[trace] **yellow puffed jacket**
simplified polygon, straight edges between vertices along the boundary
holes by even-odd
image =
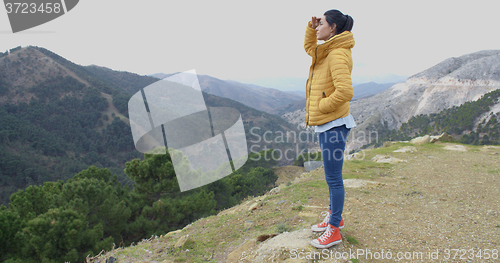
[[[311,22],[309,21],[306,31],[305,36],[304,46],[306,53],[312,57],[312,64],[310,68],[309,77],[306,84],[306,97],[307,99],[305,123],[310,126],[315,126],[327,123],[336,119],[348,116],[349,112],[349,102],[353,96],[353,90],[351,77],[351,73],[353,65],[351,51],[354,46],[354,40],[352,32],[346,31],[333,37],[321,44],[317,46],[316,30],[311,27]]]

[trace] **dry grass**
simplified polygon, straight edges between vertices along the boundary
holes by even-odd
[[[393,262],[397,252],[423,252],[424,259],[403,260],[399,262],[430,262],[424,258],[428,252],[440,251],[438,262],[445,261],[445,249],[495,249],[499,249],[500,221],[500,177],[499,148],[488,148],[467,146],[468,152],[449,151],[442,148],[444,144],[428,144],[417,147],[418,151],[414,153],[393,153],[394,150],[406,145],[401,143],[388,147],[365,151],[365,160],[344,162],[345,177],[365,179],[377,183],[359,188],[346,188],[346,199],[343,216],[346,226],[342,231],[344,242],[329,250],[343,252],[369,249],[373,252],[392,251],[393,260],[367,260],[361,256],[356,262]],[[320,219],[319,213],[328,207],[327,190],[322,168],[309,173],[305,173],[291,183],[282,183],[279,193],[247,199],[237,206],[210,217],[201,219],[177,233],[152,239],[127,248],[120,248],[105,254],[92,262],[104,262],[105,258],[114,257],[120,262],[225,262],[230,253],[251,240],[260,236],[276,234],[282,230],[295,231],[307,229]],[[381,152],[408,161],[396,164],[378,164],[369,160]],[[179,237],[189,235],[192,239],[183,248],[173,248]],[[283,250],[276,263],[291,257],[288,250]],[[258,243],[250,249],[264,246],[279,235]],[[260,203],[256,210],[248,211],[248,207],[255,202]],[[446,262],[462,262],[458,255]],[[494,262],[483,258],[480,262]],[[471,262],[478,262],[475,257]],[[246,262],[253,262],[247,258]]]

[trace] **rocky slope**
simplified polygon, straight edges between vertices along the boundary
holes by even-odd
[[[288,183],[284,183],[262,196],[251,198],[232,208],[222,211],[218,215],[200,219],[185,228],[157,237],[152,237],[130,247],[116,249],[91,258],[87,262],[104,262],[112,257],[119,262],[310,262],[439,262],[494,262],[498,260],[500,221],[498,193],[500,170],[498,159],[500,147],[490,146],[467,146],[451,143],[426,143],[422,145],[401,142],[390,144],[386,147],[363,151],[344,163],[344,182],[346,189],[346,199],[343,216],[346,225],[342,231],[343,243],[326,250],[317,250],[308,243],[319,235],[310,232],[310,225],[322,220],[320,212],[328,208],[328,191],[322,168],[303,174]],[[380,253],[384,253],[385,260],[380,260]],[[387,164],[387,159],[397,160]]]
[[[363,135],[371,132],[370,125],[376,123],[385,123],[389,129],[397,129],[410,118],[414,115],[436,113],[454,106],[458,106],[468,101],[475,101],[488,92],[500,88],[500,50],[487,50],[461,56],[457,58],[450,58],[424,71],[409,77],[405,83],[398,83],[383,92],[371,97],[351,102],[351,112],[358,126],[350,135]],[[306,110],[300,110],[293,113],[288,113],[284,118],[293,123],[303,122]],[[356,149],[367,143],[366,139],[359,140],[351,139],[348,145],[348,149]]]

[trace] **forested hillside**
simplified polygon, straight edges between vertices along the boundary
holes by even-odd
[[[101,168],[106,168],[118,176],[118,182],[131,184],[132,182],[124,173],[125,163],[135,158],[143,159],[143,155],[135,149],[127,117],[128,100],[134,93],[159,79],[127,72],[120,72],[97,66],[80,66],[46,49],[38,47],[13,48],[0,56],[0,203],[7,204],[11,194],[30,185],[39,185],[47,181],[66,180],[92,165]],[[290,148],[296,150],[294,142],[276,142],[274,138],[289,131],[298,131],[290,124],[278,117],[251,108],[231,100],[203,93],[207,106],[214,107],[234,107],[242,113],[249,149],[251,140],[255,142],[252,151],[260,151],[271,148],[281,149]],[[257,127],[253,133],[262,136],[265,131],[273,131],[266,138],[270,143],[258,139],[249,132],[252,127]],[[301,143],[298,149],[303,149],[306,145]],[[281,159],[289,162],[294,160]]]
[[[270,167],[276,164],[276,160],[266,159],[262,155],[271,155],[264,152],[258,154],[252,153],[249,158],[260,161],[249,162],[236,172],[211,184],[185,192],[180,191],[169,154],[165,155],[146,155],[144,160],[135,159],[126,163],[125,173],[133,182],[132,189],[119,183],[117,176],[113,176],[108,169],[102,169],[92,166],[82,171],[66,182],[45,182],[42,186],[31,185],[24,191],[20,190],[11,196],[11,202],[8,209],[4,206],[0,205],[0,262],[83,262],[88,255],[93,256],[103,250],[110,250],[114,245],[127,245],[153,235],[160,235],[183,227],[196,220],[237,204],[245,197],[262,194],[274,186],[277,177]]]
[[[33,184],[37,185],[47,181],[66,180],[91,165],[108,169],[118,176],[121,183],[130,182],[123,173],[126,161],[142,157],[135,149],[129,127],[125,117],[129,95],[126,90],[121,90],[112,84],[140,89],[142,85],[156,81],[152,78],[139,76],[114,82],[95,74],[83,67],[70,62],[43,48],[28,47],[22,49],[16,48],[0,59],[0,202],[7,204],[11,193]],[[112,95],[109,100],[104,96],[108,93]],[[116,110],[117,105],[121,110]]]
[[[390,130],[386,125],[378,124],[370,126],[369,129],[376,130],[379,136],[378,141],[365,146],[380,146],[383,142],[388,141],[408,140],[414,137],[429,134],[436,135],[445,132],[451,135],[462,143],[478,145],[491,144],[500,144],[500,113],[491,109],[500,105],[500,90],[495,90],[487,93],[478,100],[467,102],[461,105],[450,108],[434,114],[423,114],[411,117],[407,123],[403,123],[399,129]]]

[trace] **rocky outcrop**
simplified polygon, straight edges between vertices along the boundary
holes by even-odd
[[[453,137],[446,133],[442,133],[441,135],[437,136],[430,136],[430,143],[434,143],[439,141],[442,142],[452,142],[454,141]]]
[[[428,135],[424,135],[426,136],[418,137],[417,137],[411,140],[410,143],[417,145],[421,145],[427,143],[431,142],[430,141],[430,136]]]

